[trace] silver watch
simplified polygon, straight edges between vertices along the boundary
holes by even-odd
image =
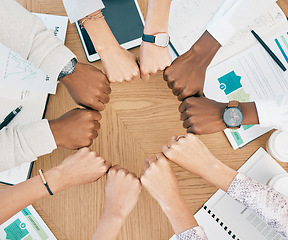
[[[70,74],[73,74],[74,73],[77,62],[76,58],[74,58],[70,60],[67,65],[63,68],[58,77],[58,81],[59,80]]]

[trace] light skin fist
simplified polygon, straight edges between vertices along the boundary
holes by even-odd
[[[173,137],[171,141],[166,145],[164,145],[162,149],[162,153],[171,161],[185,169],[197,175],[201,176],[207,169],[207,167],[217,160],[211,152],[207,148],[198,137],[193,134],[186,134],[185,138],[181,138],[177,141],[176,137]]]
[[[141,176],[141,182],[142,184],[156,201],[159,203],[163,210],[164,210],[173,206],[173,201],[177,198],[174,196],[179,196],[181,195],[177,179],[175,174],[168,162],[166,157],[162,153],[158,153],[155,158],[146,160],[146,165],[144,170]]]
[[[146,160],[146,166],[142,174],[141,179],[142,184],[156,201],[157,201],[167,216],[176,234],[180,234],[182,232],[198,225],[191,211],[187,205],[181,193],[176,176],[169,164],[166,157],[161,153],[156,155],[156,158]]]
[[[226,126],[222,118],[224,112],[227,105],[227,103],[222,103],[214,101],[204,97],[189,97],[184,100],[179,106],[180,118],[183,122],[183,127],[186,128],[188,133],[201,134],[208,134],[218,132],[225,129]]]
[[[62,177],[62,181],[65,182],[67,186],[72,186],[90,183],[96,181],[106,173],[111,166],[111,163],[107,161],[102,157],[98,156],[96,152],[92,151],[88,148],[82,148],[73,154],[69,156],[59,165],[55,167]]]
[[[54,137],[57,146],[65,147],[71,150],[89,146],[93,143],[93,141],[98,135],[98,131],[100,128],[99,120],[100,120],[102,116],[99,112],[93,110],[83,109],[73,109],[55,120],[50,120],[49,122],[50,128]]]
[[[173,137],[171,141],[166,145],[162,149],[162,153],[171,161],[192,173],[197,175],[205,179],[212,184],[217,187],[223,189],[221,190],[227,191],[231,183],[236,176],[237,172],[225,165],[214,156],[202,142],[198,137],[190,133],[183,137],[181,137],[177,142],[177,137]]]
[[[95,67],[91,65],[81,63],[77,63],[75,69],[74,73],[66,76],[60,80],[65,86],[69,92],[74,101],[78,104],[84,107],[100,111],[104,110],[105,108],[104,104],[109,103],[109,96],[108,96],[111,92],[110,84],[106,76],[100,70]]]
[[[128,216],[135,206],[138,201],[139,196],[141,191],[141,184],[139,180],[135,174],[128,171],[117,165],[112,167],[109,171],[107,175],[107,180],[105,190],[106,203],[105,206],[105,211],[118,216],[124,220]]]
[[[205,78],[206,70],[208,66],[217,52],[221,46],[210,34],[206,31],[200,38],[191,48],[191,49],[179,57],[174,61],[170,67],[166,68],[163,76],[169,88],[172,89],[173,94],[181,101],[190,96],[201,96],[203,93],[203,87]]]
[[[140,47],[140,57],[139,55],[140,67],[141,79],[145,81],[149,80],[150,76],[154,75],[159,71],[163,71],[166,67],[171,65],[172,60],[169,51],[168,47],[160,47],[148,42],[142,42],[142,43]]]
[[[110,82],[117,82],[132,81],[140,78],[140,74],[136,56],[131,53],[117,44],[113,47],[110,47],[106,49],[102,52],[101,57],[103,67],[106,74]]]
[[[141,185],[139,180],[135,174],[131,173],[117,165],[111,168],[107,174],[107,179],[105,189],[105,206],[103,214],[99,222],[96,230],[92,238],[93,240],[102,239],[111,240],[115,240],[121,228],[124,223],[125,219],[130,213],[135,206],[138,200],[141,189]]]

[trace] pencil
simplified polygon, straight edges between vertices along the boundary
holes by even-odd
[[[272,58],[278,65],[283,71],[286,71],[286,69],[282,62],[279,59],[272,51],[265,43],[260,37],[253,29],[251,32],[253,35],[257,40],[263,47]]]

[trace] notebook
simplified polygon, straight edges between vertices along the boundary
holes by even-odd
[[[35,210],[32,205],[31,205],[19,212],[0,226],[0,239],[21,240],[31,240],[35,239],[40,240],[57,240],[51,231]]]
[[[137,0],[123,0],[119,1],[115,0],[103,0],[105,7],[102,11],[106,21],[118,42],[122,47],[126,49],[130,49],[138,46],[141,44],[144,27],[144,19],[138,4]],[[78,33],[86,56],[88,61],[92,62],[96,61],[100,59],[99,55],[97,54],[92,42],[85,28],[81,28],[78,21],[75,24]]]
[[[223,0],[172,0],[169,21],[169,27],[168,29],[170,37],[170,41],[175,51],[180,55],[181,55],[190,49],[190,48],[206,30],[206,26],[223,2]],[[274,3],[269,10],[262,15],[258,17],[248,26],[237,32],[225,46],[221,48],[214,58],[210,66],[211,67],[227,59],[249,47],[257,43],[257,42],[250,32],[252,27],[260,36],[265,36],[285,23],[287,20],[285,15],[278,5]]]
[[[241,240],[249,240],[253,239],[262,240],[284,240],[284,238],[262,220],[252,211],[240,203],[233,199],[227,194],[221,190],[218,190],[203,206],[195,215],[195,217],[199,225],[203,227],[209,240],[230,240],[234,239]],[[286,172],[263,148],[259,148],[242,166],[238,171],[252,178],[261,183],[266,184],[272,177]],[[174,234],[172,239],[176,239]]]
[[[2,44],[0,42],[0,47],[1,57],[3,52],[7,54],[8,58],[1,58],[0,63],[0,69],[5,67],[7,76],[11,81],[10,76],[14,80],[13,84],[8,85],[2,84],[5,80],[3,76],[0,76],[0,122],[2,122],[9,113],[20,105],[24,106],[21,111],[12,121],[8,126],[10,127],[22,124],[27,124],[36,121],[38,121],[44,118],[46,106],[48,98],[48,93],[55,93],[57,84],[54,85],[55,89],[52,91],[48,91],[46,83],[49,80],[42,70],[35,68],[29,61],[25,60],[16,53],[12,51]],[[27,180],[30,176],[33,164],[34,163],[24,163],[22,165],[0,173],[0,183],[13,185],[21,182]],[[64,44],[66,34],[68,19],[67,17],[57,16],[45,14],[35,14],[43,20],[47,28],[53,30],[55,35],[61,39]],[[21,88],[18,84],[19,80],[22,83]],[[42,84],[35,85],[36,81]]]
[[[204,88],[205,97],[221,102],[227,102],[233,100],[237,100],[241,102],[249,102],[257,100],[261,100],[272,99],[287,92],[288,90],[288,71],[284,72],[275,62],[259,43],[207,70]],[[272,129],[270,128],[264,128],[257,125],[243,125],[240,129],[234,130],[227,129],[224,131],[231,144],[234,149],[241,148],[258,137]],[[269,35],[264,38],[265,42],[281,61],[287,69],[288,67],[288,33],[288,23],[286,23]]]

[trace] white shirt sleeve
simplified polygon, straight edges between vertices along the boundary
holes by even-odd
[[[49,124],[47,120],[43,120],[25,125],[21,125],[14,127],[6,127],[0,131],[0,171],[3,171],[13,167],[18,166],[25,162],[31,162],[37,159],[37,157],[50,153],[57,148],[53,135],[50,129]]]
[[[288,132],[288,93],[285,94],[268,100],[256,100],[255,103],[258,115],[260,126],[267,127],[273,127]]]
[[[61,42],[61,40],[54,36],[53,30],[47,30],[47,29],[41,19],[29,12],[14,0],[0,0],[0,41],[5,45],[22,56],[24,59],[28,59],[34,66],[43,70],[52,80],[57,81],[59,75],[62,70],[75,55]]]
[[[233,35],[239,30],[249,23],[258,16],[262,14],[266,10],[274,3],[278,0],[226,0],[221,6],[206,27],[207,30],[222,46],[226,44]]]
[[[105,7],[102,1],[100,0],[63,0],[63,3],[69,18],[70,22],[73,23],[94,12],[104,8]]]

